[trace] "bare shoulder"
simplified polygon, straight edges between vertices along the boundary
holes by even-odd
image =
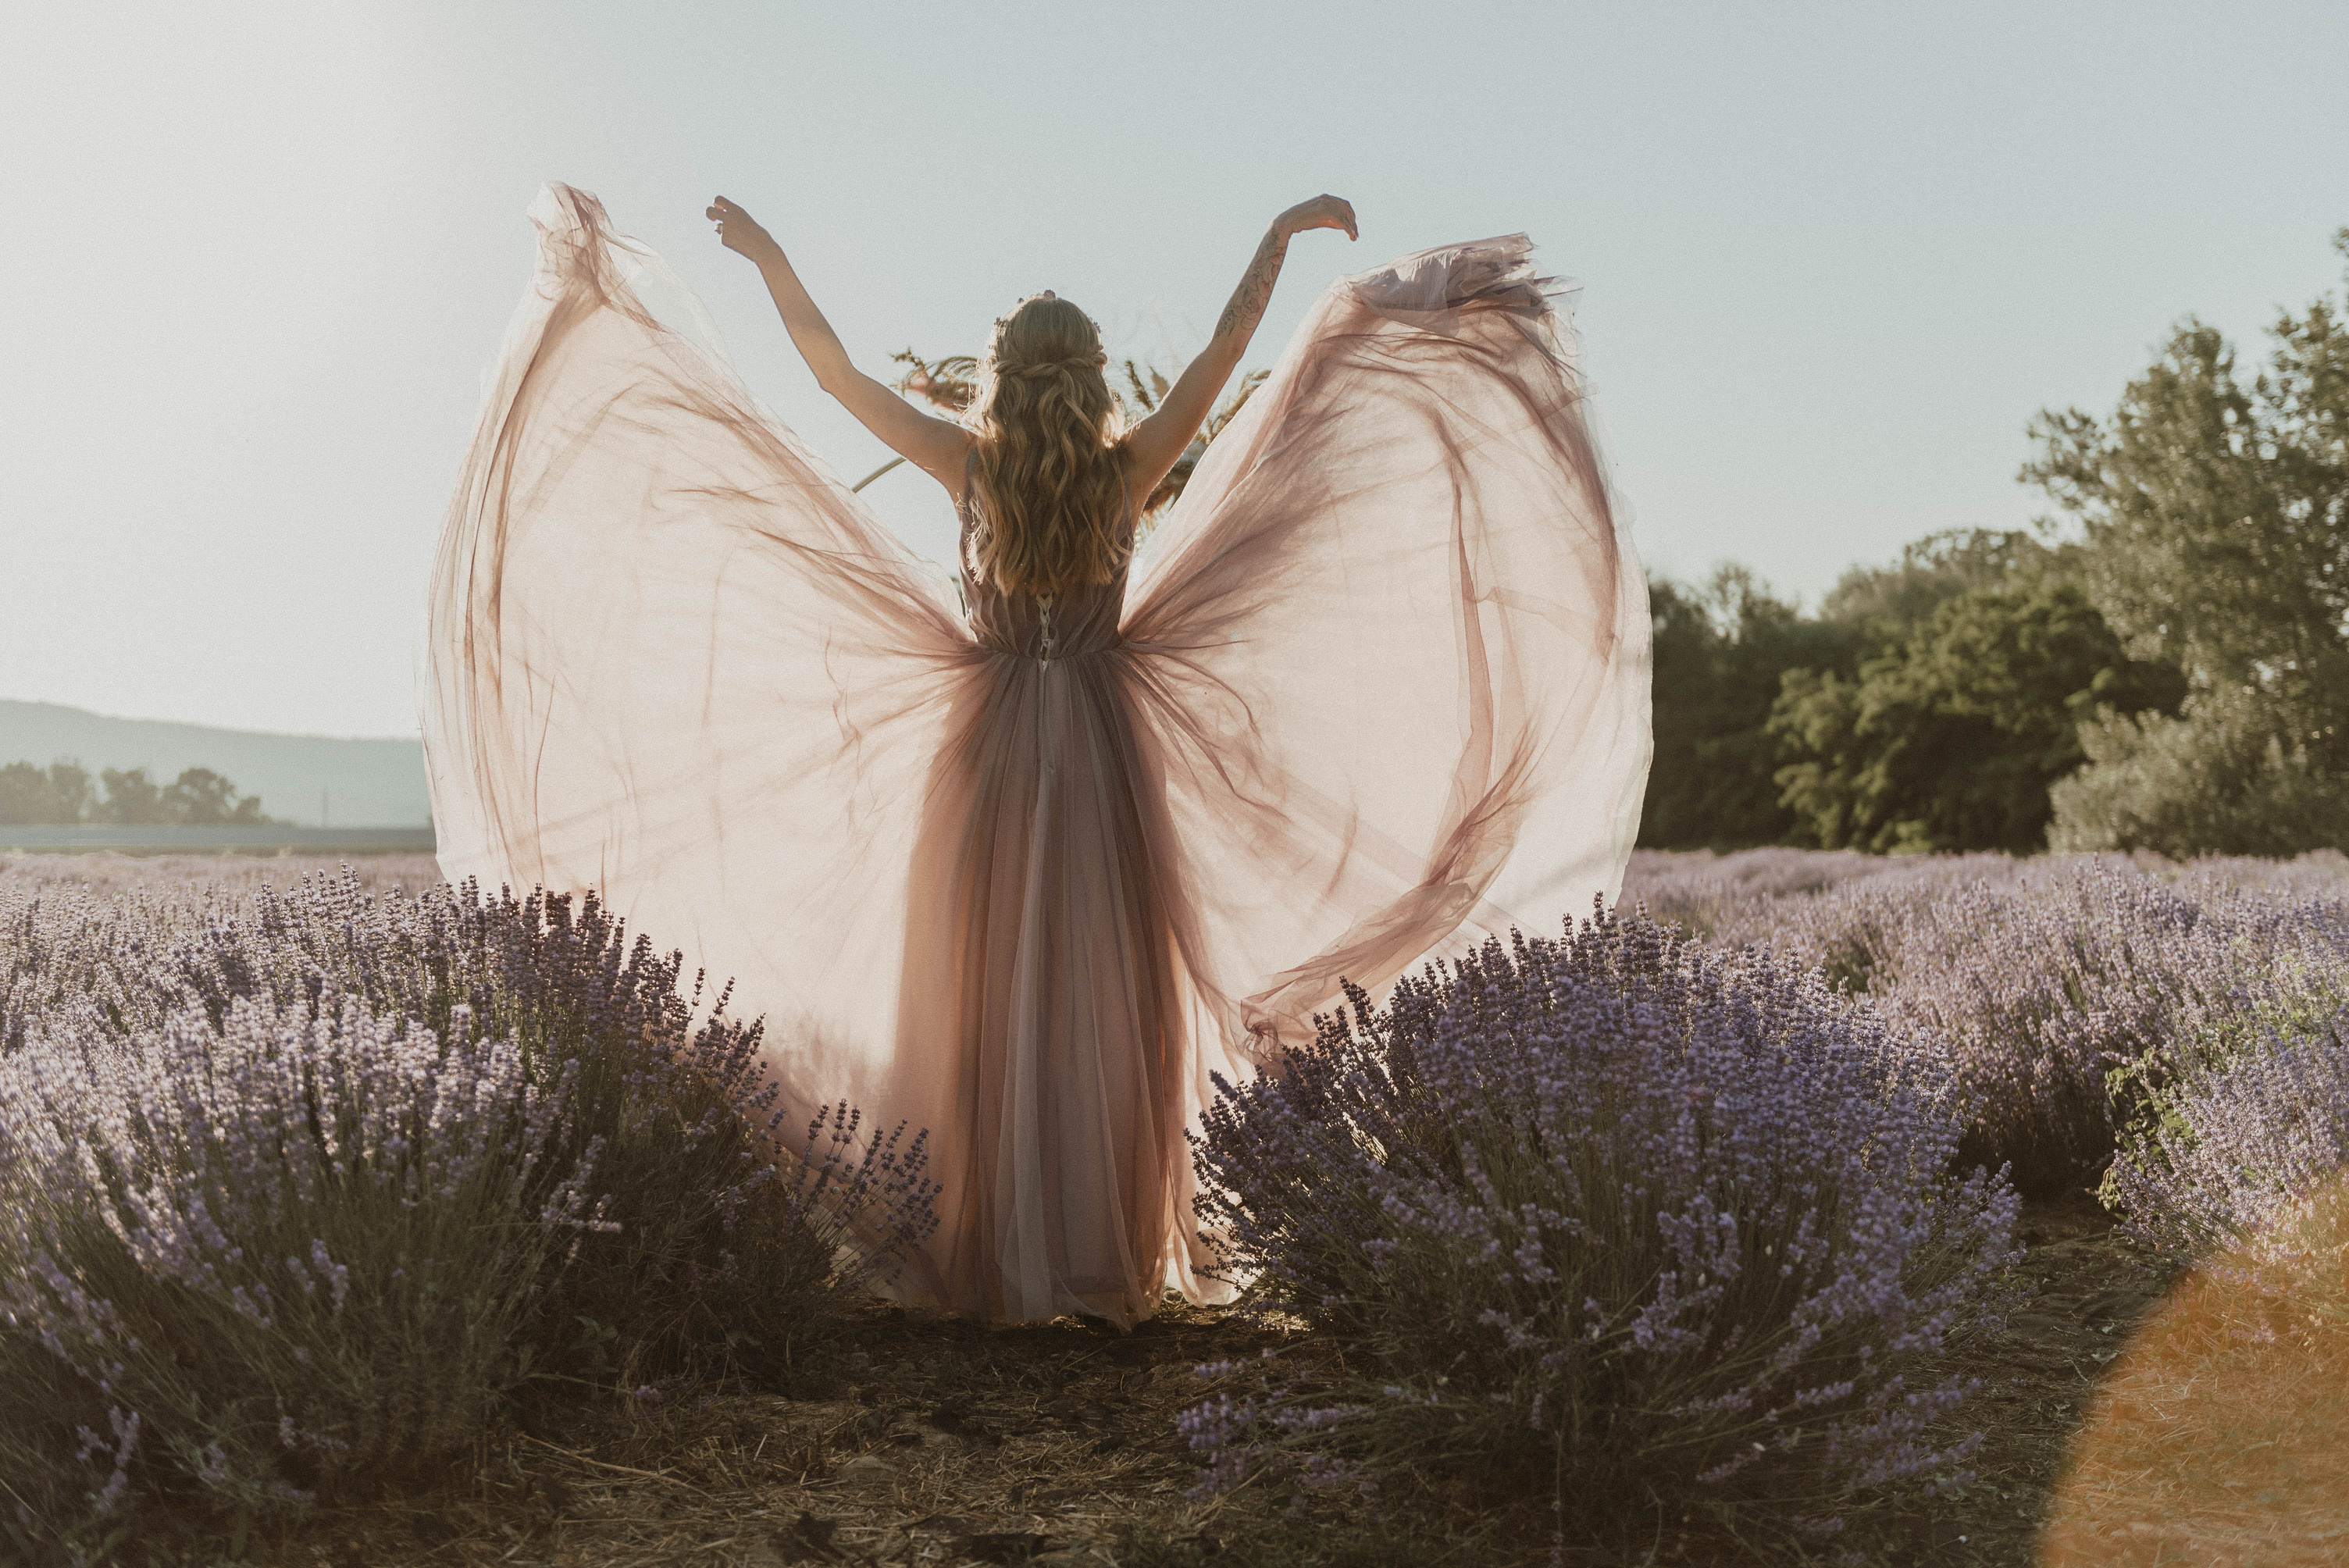
[[[1127,430],[1121,442],[1127,453],[1130,475],[1137,484],[1146,480],[1154,485],[1187,445],[1196,428],[1185,429],[1177,415],[1170,413],[1163,403],[1159,408]]]

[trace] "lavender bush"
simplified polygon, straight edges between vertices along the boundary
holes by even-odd
[[[1208,1232],[1259,1305],[1323,1325],[1347,1347],[1337,1359],[1272,1360],[1184,1420],[1217,1490],[1269,1466],[1310,1487],[1370,1486],[1404,1471],[1469,1473],[1553,1490],[1577,1536],[1698,1509],[1826,1531],[1877,1488],[1951,1480],[1975,1442],[1945,1430],[1966,1386],[1911,1377],[1984,1305],[1994,1274],[2012,1261],[2013,1191],[1987,1173],[1946,1177],[1961,1130],[1940,1062],[1899,1048],[1868,1007],[1764,953],[1709,950],[1645,919],[1601,919],[1557,941],[1521,939],[1400,985],[1382,1012],[1361,996],[1278,1076],[1221,1089],[1195,1149]]]
[[[118,1038],[133,1028],[160,1026],[168,1006],[151,984],[151,965],[167,932],[186,913],[168,898],[141,888],[115,898],[100,898],[87,889],[41,887],[30,897],[0,897],[0,1054],[17,1050],[33,1021],[70,1007],[93,1015]]]
[[[1968,1158],[2008,1164],[2024,1193],[2044,1194],[2091,1183],[2108,1161],[2127,1110],[2114,1106],[2109,1078],[2116,1067],[2151,1053],[2166,1055],[2195,1017],[2240,1006],[2242,987],[2276,934],[2254,908],[2213,909],[2139,874],[2092,863],[1996,886],[1985,883],[1944,888],[1890,914],[1871,985],[1889,1016],[1914,1035],[1936,1037],[1952,1055],[1971,1106]]]
[[[58,1544],[134,1501],[181,1494],[227,1509],[282,1506],[437,1463],[473,1440],[492,1409],[527,1377],[612,1383],[751,1367],[791,1381],[822,1346],[826,1318],[932,1225],[921,1139],[866,1139],[845,1106],[820,1113],[800,1143],[779,1122],[755,1026],[734,1021],[590,898],[369,893],[348,875],[233,898],[97,903],[49,892],[0,911],[0,1191],[11,1211],[0,1233],[0,1432],[40,1499],[18,1498],[19,1526]]]
[[[2290,1252],[2312,1202],[2349,1167],[2349,962],[2298,956],[2275,967],[2249,1012],[2207,1025],[2155,1072],[2147,1070],[2148,1114],[2123,1140],[2105,1185],[2107,1200],[2140,1240],[2185,1258],[2221,1248]]]
[[[2289,860],[2264,860],[2247,857],[2210,856],[2186,862],[2175,871],[2175,883],[2189,896],[2205,896],[2212,892],[2249,891],[2297,901],[2340,901],[2349,898],[2349,858],[2337,850],[2324,849],[2306,852]],[[2141,852],[2131,859],[2140,865],[2159,865],[2154,857]]]
[[[601,1141],[589,1137],[578,1157],[547,1156],[579,1140],[576,1064],[533,1082],[518,1041],[483,1037],[460,1015],[450,1037],[375,1016],[355,1002],[330,1016],[239,1000],[218,1029],[192,1012],[127,1048],[44,1030],[0,1064],[0,1165],[7,1182],[0,1228],[0,1310],[74,1375],[95,1429],[117,1433],[91,1490],[104,1512],[142,1457],[232,1509],[300,1503],[357,1475],[403,1476],[466,1445],[519,1374],[516,1346],[547,1274],[579,1233],[605,1223],[588,1193]]]
[[[1628,864],[1621,891],[1620,906],[1697,934],[1739,946],[1770,939],[1790,910],[1832,891],[1885,877],[1912,880],[1920,868],[1962,864],[1971,870],[2006,865],[2005,857],[1986,854],[1962,857],[1894,858],[1849,851],[1813,851],[1772,847],[1730,852],[1634,851]]]
[[[1711,933],[1717,944],[1757,944],[1821,970],[1833,984],[1871,994],[1898,1032],[1949,1053],[1971,1110],[1960,1163],[2009,1164],[2018,1188],[2043,1196],[2095,1181],[2122,1140],[2148,1118],[2149,1097],[2180,1054],[2201,1051],[2264,1006],[2282,965],[2349,951],[2333,855],[2289,863],[2211,860],[2181,869],[2150,856],[2079,856],[2029,862],[1976,856],[1888,862],[1874,876],[1840,875],[1816,892],[1790,892],[1718,903]],[[1680,874],[1683,887],[1718,871]]]

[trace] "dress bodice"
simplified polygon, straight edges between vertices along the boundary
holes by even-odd
[[[1131,552],[1108,583],[1071,586],[1046,598],[1028,593],[1006,593],[973,572],[971,537],[975,525],[971,480],[968,476],[958,513],[960,526],[957,554],[964,602],[972,635],[980,645],[1010,656],[1056,660],[1100,653],[1118,644]],[[1120,522],[1122,546],[1131,545],[1134,520],[1131,512]]]

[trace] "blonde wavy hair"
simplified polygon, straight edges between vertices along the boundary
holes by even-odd
[[[1123,410],[1102,373],[1106,360],[1096,325],[1075,304],[1041,294],[1026,298],[996,323],[979,371],[979,387],[967,420],[976,436],[970,550],[973,575],[990,579],[1001,592],[1043,595],[1112,579],[1131,549],[1118,527],[1130,502]]]

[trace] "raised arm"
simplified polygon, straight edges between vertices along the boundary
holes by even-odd
[[[1350,203],[1326,193],[1281,212],[1268,231],[1222,315],[1208,346],[1192,360],[1154,411],[1135,427],[1126,440],[1133,462],[1130,478],[1135,494],[1147,495],[1173,466],[1203,425],[1226,381],[1238,364],[1269,302],[1290,238],[1299,232],[1324,228],[1341,229],[1351,241],[1359,236]]]
[[[938,480],[959,500],[971,436],[961,425],[920,412],[887,386],[856,369],[830,325],[810,297],[778,243],[755,220],[726,198],[717,197],[705,214],[717,222],[725,246],[756,263],[793,343],[813,372],[820,387],[841,403],[887,446]]]

